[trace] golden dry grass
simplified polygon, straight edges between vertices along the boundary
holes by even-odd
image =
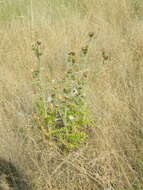
[[[33,189],[44,190],[106,190],[112,186],[113,190],[143,190],[143,128],[142,130],[143,105],[143,23],[141,19],[141,8],[142,4],[137,1],[138,11],[126,0],[119,1],[111,0],[93,1],[95,0],[68,1],[72,3],[65,6],[64,1],[35,1],[31,3],[27,4],[27,11],[23,12],[23,17],[16,16],[1,20],[0,37],[0,67],[1,71],[0,78],[0,157],[12,160],[14,164],[28,175],[34,185]],[[36,67],[34,55],[32,55],[31,44],[40,38],[44,47],[44,54],[42,58],[42,62],[45,68],[44,73],[49,76],[56,77],[61,76],[66,65],[65,60],[69,51],[78,51],[86,43],[88,32],[93,31],[96,37],[90,48],[88,58],[88,62],[91,73],[89,79],[89,87],[87,90],[87,100],[96,122],[96,128],[92,131],[92,135],[88,142],[81,148],[67,155],[63,155],[55,145],[43,140],[41,135],[33,121],[33,117],[32,113],[34,108],[33,100],[34,92],[31,81],[32,77],[31,70]],[[110,59],[103,65],[102,49],[106,52]]]

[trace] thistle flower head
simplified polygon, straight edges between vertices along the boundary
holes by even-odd
[[[88,36],[91,38],[94,36],[94,32],[89,32]]]

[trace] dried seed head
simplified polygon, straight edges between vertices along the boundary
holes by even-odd
[[[88,51],[88,45],[84,46],[86,47],[82,47],[82,51],[84,55],[86,55]]]
[[[108,60],[109,58],[109,57],[105,52],[105,50],[102,50],[102,56],[104,60]]]
[[[42,43],[40,40],[37,40],[37,44],[39,47]]]
[[[89,34],[88,34],[91,39],[94,35],[94,32],[89,32]]]
[[[73,65],[76,61],[76,56],[75,52],[71,51],[70,53],[68,53],[69,58],[68,56],[68,61],[73,63]]]
[[[72,51],[67,54],[70,56],[75,56],[76,55],[75,52]]]

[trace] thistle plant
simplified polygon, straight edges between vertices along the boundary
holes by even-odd
[[[42,79],[42,67],[43,69],[42,64],[41,57],[43,54],[43,50],[41,41],[37,41],[36,43],[32,45],[32,49],[35,57],[36,57],[37,63],[37,69],[33,71],[32,76],[33,74],[33,81],[36,93],[35,100],[36,98],[35,102],[36,106],[36,112],[40,114],[42,116],[40,117],[45,117],[47,113],[46,111],[47,107],[46,109],[45,95],[44,86]]]
[[[67,67],[63,78],[59,80],[49,80],[46,85],[48,88],[48,93],[43,93],[44,91],[42,82],[41,77],[41,59],[42,54],[40,50],[41,43],[37,43],[33,46],[33,50],[37,59],[38,69],[36,77],[38,88],[41,91],[37,93],[39,97],[37,100],[36,105],[37,119],[38,126],[44,136],[50,140],[55,141],[60,148],[64,151],[66,150],[69,151],[81,145],[88,137],[87,127],[91,127],[91,122],[90,115],[86,103],[86,96],[85,92],[87,83],[88,75],[88,68],[86,68],[86,62],[82,60],[85,59],[88,53],[89,46],[94,34],[89,34],[89,40],[87,44],[83,47],[81,49],[80,55],[73,51],[69,52],[67,56]]]

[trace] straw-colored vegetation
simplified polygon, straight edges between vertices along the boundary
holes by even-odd
[[[9,160],[23,173],[28,177],[31,190],[137,190],[143,190],[143,184],[143,63],[143,3],[139,0],[49,0],[0,0],[0,7],[0,123],[0,158]]]

